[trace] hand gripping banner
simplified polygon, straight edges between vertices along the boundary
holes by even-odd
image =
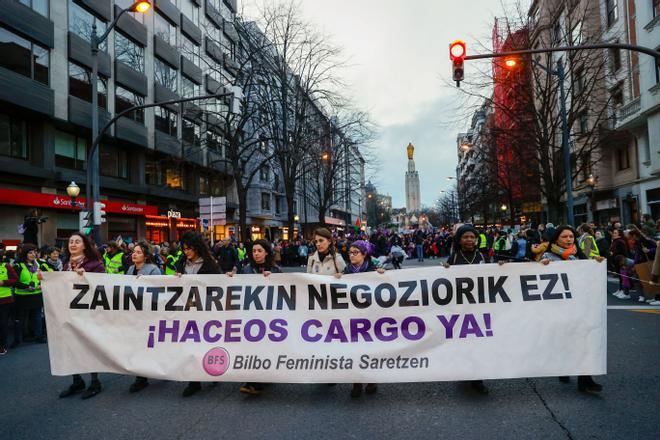
[[[404,269],[379,274],[375,272],[335,277],[303,274],[244,275],[152,276],[140,277],[89,273],[81,276],[71,272],[44,273],[43,287],[52,374],[57,375],[91,372],[108,372],[182,381],[232,381],[324,383],[441,381],[594,374],[606,374],[606,266],[593,261],[573,261],[548,264],[522,263]]]

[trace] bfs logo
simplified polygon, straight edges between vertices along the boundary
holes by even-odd
[[[223,348],[219,347],[215,347],[208,351],[203,358],[203,367],[207,374],[214,376],[221,376],[228,370],[230,359],[229,353]]]

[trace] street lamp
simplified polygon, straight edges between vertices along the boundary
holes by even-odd
[[[585,182],[587,187],[590,189],[590,203],[591,221],[595,221],[595,187],[597,183],[597,178],[590,174]]]
[[[504,212],[508,210],[508,208],[506,204],[502,204],[500,208],[500,209]]]
[[[71,204],[72,208],[78,207],[83,205],[78,203],[77,204],[76,199],[80,193],[80,187],[74,182],[76,181],[71,181],[71,183],[67,186],[66,191],[71,200]]]
[[[465,142],[460,147],[461,151],[466,152],[470,150],[471,149],[471,145],[469,143]]]
[[[151,7],[151,1],[140,0],[116,14],[115,18],[101,36],[97,35],[96,21],[94,21],[92,28],[91,43],[92,65],[92,73],[91,77],[92,89],[92,144],[97,140],[99,128],[98,99],[98,59],[99,47],[102,42],[106,40],[110,32],[115,26],[122,15],[126,12],[133,12],[146,13]],[[94,151],[90,156],[87,163],[88,169],[86,186],[87,208],[90,209],[93,205],[93,201],[98,199],[100,195],[100,188],[99,158],[98,151]]]

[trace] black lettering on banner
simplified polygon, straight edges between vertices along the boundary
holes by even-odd
[[[160,293],[164,293],[165,291],[165,287],[159,287],[161,286],[157,287],[147,287],[146,290],[151,296],[151,311],[157,311],[158,309],[158,301]]]
[[[422,300],[422,304],[423,306],[427,306],[429,305],[428,284],[426,279],[420,281],[421,289]]]
[[[409,298],[414,291],[416,287],[417,283],[416,281],[404,281],[399,283],[399,287],[405,287],[406,289],[401,298],[399,302],[399,307],[410,307],[419,306],[419,300],[409,300]]]
[[[245,287],[244,301],[243,310],[250,310],[253,303],[256,310],[263,310],[263,305],[259,296],[263,290],[265,286],[259,286],[253,287],[249,285]]]
[[[179,299],[183,292],[183,287],[177,286],[171,286],[167,288],[167,292],[173,292],[174,294],[166,304],[165,311],[182,311],[184,306],[178,305],[174,305],[177,300]]]
[[[228,310],[240,310],[240,307],[238,303],[240,300],[240,296],[239,294],[241,290],[241,286],[228,286],[227,291],[225,309]]]
[[[105,286],[99,285],[95,288],[93,299],[90,306],[90,310],[96,309],[99,305],[105,310],[110,310],[110,307],[105,290]]]
[[[432,283],[431,290],[433,300],[439,305],[446,305],[450,303],[453,297],[453,290],[451,282],[444,278],[438,278]],[[440,297],[439,290],[440,285],[444,285],[446,292],[446,296],[443,298]]]
[[[290,288],[290,292],[287,292],[285,286],[278,286],[278,297],[277,310],[283,310],[283,306],[286,301],[288,310],[295,310],[296,300],[296,286],[291,284]]]
[[[214,305],[216,311],[222,311],[223,309],[221,301],[223,294],[223,289],[218,286],[208,286],[206,292],[205,311],[211,311],[211,305]]]
[[[392,307],[396,303],[396,299],[397,293],[395,287],[391,284],[387,283],[383,283],[378,285],[375,290],[374,295],[375,300],[377,304],[381,307],[386,308]],[[382,294],[383,290],[388,290],[390,294],[387,301],[383,300],[383,296]]]
[[[331,308],[334,309],[348,309],[348,302],[340,302],[340,300],[345,300],[347,295],[345,290],[348,285],[344,284],[330,283]]]
[[[328,299],[327,286],[323,283],[320,287],[320,293],[314,285],[308,285],[309,303],[309,310],[315,310],[317,304],[321,310],[327,310],[328,304]]]
[[[135,294],[130,286],[124,286],[124,293],[123,310],[130,310],[130,303],[132,303],[135,309],[139,311],[143,310],[143,292],[144,288],[143,286],[139,286]]]
[[[457,304],[463,304],[463,296],[467,299],[468,303],[473,304],[476,302],[472,293],[474,286],[474,281],[470,278],[456,278],[456,296]]]
[[[197,286],[192,286],[190,289],[187,300],[185,305],[184,310],[187,311],[194,307],[198,311],[203,310],[202,305],[201,296],[200,298],[199,290]]]
[[[503,302],[512,302],[508,296],[503,287],[504,282],[507,280],[508,276],[500,276],[494,284],[493,276],[488,278],[489,302],[494,304],[496,301],[496,296],[499,294],[501,297]]]
[[[74,290],[78,290],[80,291],[73,299],[70,304],[70,309],[77,309],[82,310],[89,309],[89,304],[82,304],[81,301],[84,296],[89,292],[90,286],[86,284],[74,284],[73,287]]]
[[[372,304],[371,293],[368,285],[355,285],[351,288],[350,295],[351,301],[355,307],[359,309],[363,309],[368,307]],[[359,290],[365,291],[360,295],[363,300],[362,302],[358,301]]]
[[[478,277],[477,280],[477,287],[478,303],[483,304],[485,301],[484,280],[484,277]]]
[[[113,301],[112,308],[114,310],[119,310],[120,308],[120,302],[121,286],[116,286],[113,287],[112,303]]]
[[[534,283],[537,279],[536,275],[521,275],[520,278],[521,288],[523,301],[532,301],[541,300],[541,294],[531,294],[530,291],[534,290],[538,290],[538,284],[532,284],[533,281]]]
[[[543,300],[563,299],[563,294],[559,293],[552,293],[553,290],[559,279],[559,274],[541,274],[539,277],[540,280],[547,280],[549,281],[543,293]]]

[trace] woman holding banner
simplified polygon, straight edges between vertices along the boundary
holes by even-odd
[[[63,269],[65,271],[75,271],[78,275],[83,276],[85,272],[105,273],[105,268],[103,264],[99,253],[90,237],[82,233],[76,232],[69,237],[68,246],[69,258]],[[98,377],[98,373],[91,373],[91,381],[89,387],[85,391],[85,383],[80,374],[73,375],[73,382],[71,386],[60,393],[59,397],[64,398],[83,391],[82,398],[85,399],[90,398],[101,392],[102,388]]]
[[[337,252],[332,234],[327,228],[317,228],[314,232],[314,241],[317,250],[313,255],[309,257],[307,265],[307,273],[321,275],[330,275],[341,276],[346,264],[341,255]]]
[[[274,261],[274,251],[268,240],[263,239],[259,239],[253,242],[251,252],[248,258],[248,263],[240,269],[240,274],[263,274],[266,278],[272,273],[282,273],[281,269]],[[263,389],[263,383],[249,382],[241,387],[239,391],[242,393],[252,395],[260,395]],[[226,275],[232,276],[233,272]]]
[[[553,261],[575,261],[588,258],[576,244],[576,231],[570,226],[565,225],[557,227],[550,241],[548,250],[543,255],[541,263],[546,265]],[[597,384],[589,374],[584,376],[578,376],[578,391],[589,392],[600,392],[603,385]],[[563,376],[558,379],[564,383],[569,383],[569,376]],[[600,256],[595,256],[594,259],[600,263],[606,258]]]
[[[161,271],[155,263],[154,265],[154,253],[152,247],[147,242],[141,241],[135,245],[131,257],[133,263],[126,272],[126,275],[134,275],[138,276],[147,275],[162,275]],[[134,382],[129,388],[129,392],[132,393],[138,392],[145,388],[149,385],[148,380],[146,377],[137,376]]]
[[[377,271],[380,275],[386,271],[382,268],[377,268],[371,258],[372,250],[372,244],[366,241],[358,240],[351,244],[348,252],[349,256],[350,262],[343,270],[343,274],[351,274]],[[353,398],[358,398],[362,393],[362,383],[354,383],[350,395]],[[368,383],[365,388],[365,394],[374,394],[377,390],[377,384],[373,383]]]
[[[188,231],[181,238],[181,245],[185,258],[180,258],[176,264],[176,276],[203,274],[218,274],[222,273],[220,267],[212,256],[208,247],[204,240],[203,236],[198,232]],[[189,382],[183,393],[183,397],[189,397],[201,390],[201,382]]]
[[[482,264],[486,263],[485,258],[477,247],[479,234],[476,228],[471,225],[466,224],[458,228],[454,236],[454,240],[451,253],[447,261],[444,265],[447,269],[451,265]],[[489,393],[488,389],[483,382],[483,380],[473,380],[468,382],[472,388],[480,394],[485,395]],[[498,263],[503,264],[503,260]]]

